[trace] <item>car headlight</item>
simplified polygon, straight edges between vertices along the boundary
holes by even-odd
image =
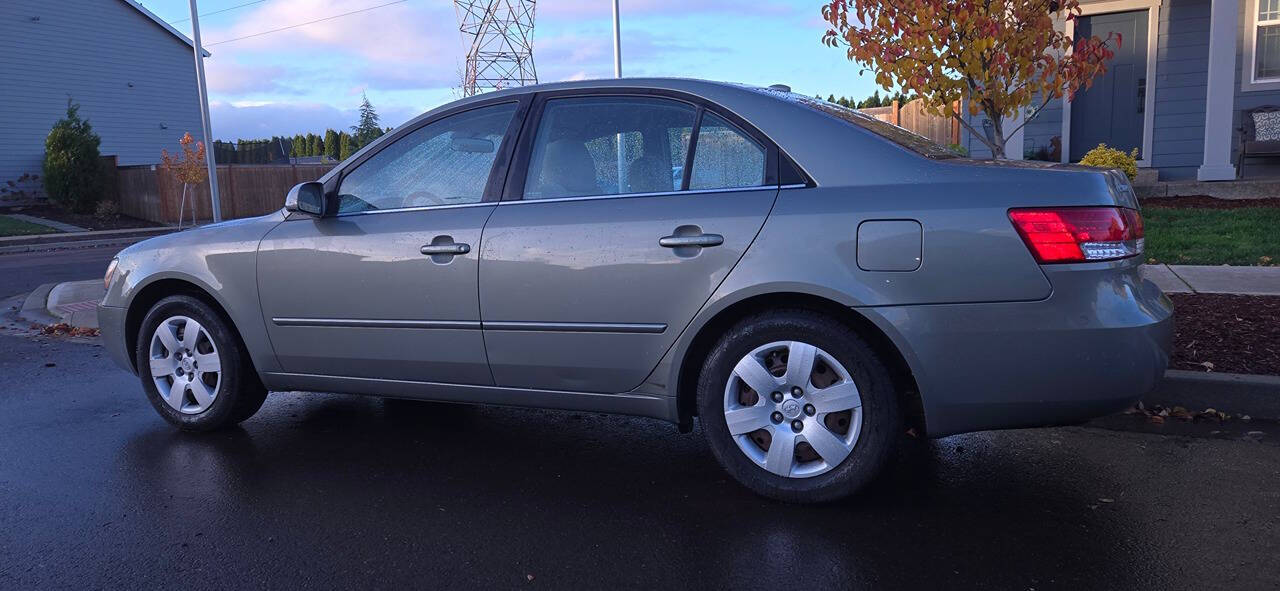
[[[119,258],[113,258],[107,268],[104,277],[104,288],[109,289],[114,274],[117,268],[119,262]]]

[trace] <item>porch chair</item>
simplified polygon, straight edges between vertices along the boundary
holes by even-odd
[[[1252,157],[1275,156],[1280,156],[1280,106],[1266,105],[1247,110],[1242,113],[1242,125],[1236,130],[1240,132],[1240,154],[1238,172],[1238,178],[1243,178],[1246,158]]]

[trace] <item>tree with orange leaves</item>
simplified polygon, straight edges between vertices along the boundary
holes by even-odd
[[[162,149],[162,168],[173,173],[177,179],[183,183],[183,193],[180,208],[178,224],[180,229],[190,187],[207,181],[206,155],[203,143],[194,141],[191,135],[188,131],[180,140],[181,150],[181,156],[169,154],[167,150]],[[193,227],[195,224],[195,208],[193,195],[192,215]],[[194,142],[195,148],[191,148]]]
[[[1073,97],[1076,91],[1090,86],[1095,77],[1105,72],[1105,62],[1115,55],[1108,43],[1121,44],[1120,35],[1074,39],[1055,27],[1055,22],[1068,22],[1080,16],[1079,0],[832,0],[821,9],[829,28],[822,40],[829,47],[847,47],[847,58],[875,72],[876,83],[888,91],[896,87],[921,96],[931,114],[954,117],[990,149],[995,158],[1006,158],[1006,141],[1055,99]],[[993,123],[993,138],[976,130],[962,113],[954,113],[949,106],[956,100],[964,101],[970,115],[982,114]],[[1012,129],[1005,129],[1006,119],[1024,115],[1022,122]]]

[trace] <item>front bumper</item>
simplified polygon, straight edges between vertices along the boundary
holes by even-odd
[[[1069,424],[1122,410],[1155,387],[1168,366],[1173,334],[1172,302],[1151,282],[1141,279],[1135,267],[1094,269],[1065,267],[1048,272],[1055,288],[1049,299],[1033,302],[912,306],[864,309],[899,345],[912,368],[921,393],[929,435],[934,437],[979,430]]]
[[[136,374],[131,347],[127,341],[126,330],[127,308],[107,306],[99,304],[97,310],[100,334],[102,339],[103,345],[110,357],[119,367]]]

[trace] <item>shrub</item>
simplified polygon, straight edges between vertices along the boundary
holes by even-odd
[[[54,204],[65,209],[83,213],[92,213],[102,194],[99,145],[101,140],[93,131],[88,121],[81,119],[78,114],[79,105],[68,99],[66,117],[56,122],[47,138],[43,166],[45,192]]]
[[[98,203],[95,210],[94,215],[96,219],[103,221],[113,220],[119,216],[119,209],[117,203],[112,200],[103,200]]]
[[[1117,149],[1110,148],[1101,143],[1088,152],[1080,161],[1082,165],[1122,170],[1132,182],[1136,177],[1137,171],[1136,162],[1138,154],[1138,149],[1134,148],[1131,153],[1126,153]]]
[[[967,149],[964,145],[956,143],[946,145],[948,146],[946,147],[961,157],[967,157],[969,154]]]

